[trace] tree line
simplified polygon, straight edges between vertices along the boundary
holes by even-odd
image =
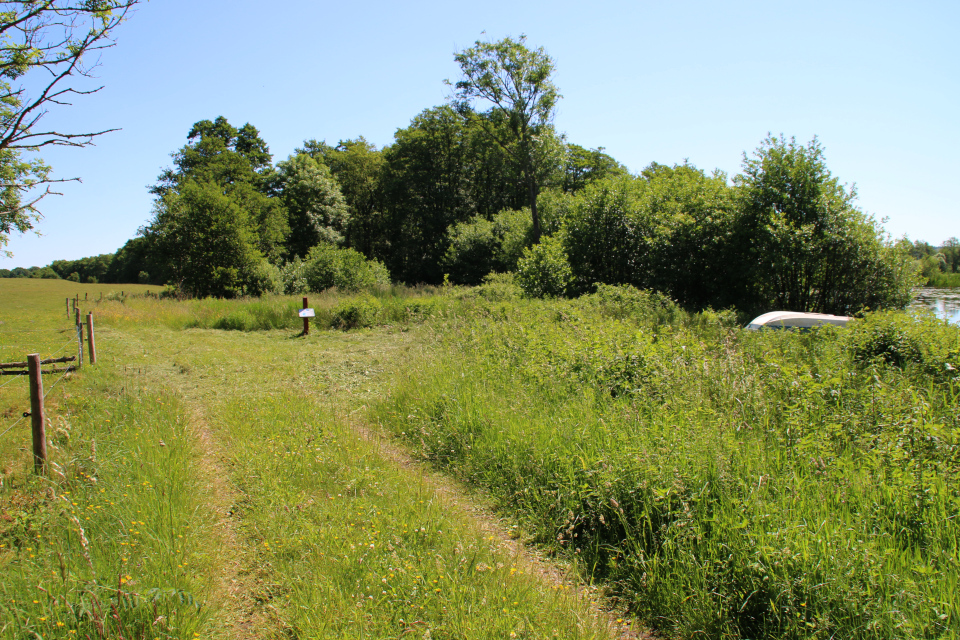
[[[819,140],[804,143],[769,135],[751,155],[744,153],[742,171],[731,179],[721,171],[709,174],[690,164],[669,166],[653,163],[635,175],[601,148],[589,149],[570,142],[552,124],[559,93],[551,79],[555,63],[541,48],[531,49],[522,38],[480,43],[455,55],[461,74],[449,103],[424,110],[395,133],[393,143],[379,149],[362,137],[332,144],[309,138],[287,158],[276,162],[256,127],[248,123],[238,128],[222,117],[196,122],[151,191],[155,198],[152,218],[115,255],[50,266],[62,277],[168,285],[185,295],[230,297],[275,291],[293,293],[334,284],[347,288],[385,282],[479,284],[491,273],[513,272],[528,295],[579,295],[604,282],[660,290],[689,308],[736,307],[745,311],[774,308],[851,313],[863,307],[904,306],[919,278],[918,245],[891,241],[877,222],[854,206],[856,194],[829,172]],[[938,265],[956,269],[947,246]]]

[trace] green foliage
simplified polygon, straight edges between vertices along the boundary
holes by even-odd
[[[62,278],[67,278],[71,273],[76,272],[81,282],[89,282],[93,279],[98,282],[110,282],[108,275],[110,267],[115,257],[115,254],[103,254],[98,256],[82,258],[77,260],[63,260],[53,261],[49,266]]]
[[[451,227],[474,218],[492,219],[501,210],[519,208],[526,200],[526,189],[519,183],[517,172],[497,146],[491,144],[482,125],[476,120],[465,121],[449,106],[426,110],[413,119],[409,127],[397,131],[393,145],[383,151],[385,166],[382,178],[384,205],[386,211],[384,236],[389,243],[389,252],[385,258],[392,274],[399,280],[411,283],[441,284],[444,273],[443,261],[449,246],[447,235]],[[502,128],[503,124],[489,123]]]
[[[303,152],[291,157],[278,165],[279,177],[282,188],[282,199],[289,213],[290,234],[287,240],[287,252],[290,257],[306,256],[311,248],[321,243],[341,245],[350,219],[350,213],[339,187],[326,166]]]
[[[566,193],[576,193],[583,190],[588,185],[601,180],[623,177],[629,174],[626,167],[604,152],[602,147],[595,149],[588,149],[575,144],[567,144],[562,189]]]
[[[385,235],[385,227],[382,179],[385,163],[383,153],[361,136],[354,140],[342,140],[334,147],[315,140],[307,140],[297,153],[305,153],[327,166],[340,188],[349,211],[349,220],[346,233],[347,245],[370,257],[381,257],[388,249],[390,238]]]
[[[547,236],[539,243],[525,250],[523,257],[519,260],[516,278],[517,283],[527,296],[536,298],[565,296],[569,294],[573,285],[574,277],[564,250],[563,236]]]
[[[959,573],[956,512],[960,505],[960,418],[955,408],[960,381],[922,366],[897,367],[848,345],[877,346],[876,335],[909,337],[898,353],[916,359],[911,343],[924,355],[957,348],[960,327],[899,315],[876,314],[846,330],[829,327],[810,332],[744,332],[731,325],[729,314],[688,314],[657,294],[603,286],[585,300],[507,305],[446,323],[443,344],[423,363],[413,363],[374,416],[435,464],[492,493],[550,550],[575,559],[658,631],[669,637],[830,638],[876,638],[952,637],[960,627],[960,613],[954,596]]]
[[[849,336],[853,357],[858,362],[865,365],[888,364],[902,369],[917,367],[937,379],[947,379],[960,380],[960,337],[954,327],[928,314],[913,316],[892,312],[867,314],[864,319],[855,322]]]
[[[537,197],[541,187],[550,174],[558,170],[563,150],[551,126],[556,105],[561,96],[551,79],[555,61],[541,48],[533,50],[526,47],[526,36],[520,36],[516,41],[508,37],[496,42],[476,42],[474,46],[457,53],[454,57],[461,69],[461,79],[455,83],[456,92],[453,103],[460,114],[481,124],[487,134],[508,156],[523,178],[527,191],[527,204],[531,211],[533,241],[538,243],[542,230],[537,208]],[[473,107],[475,100],[490,107],[488,111],[478,114]]]
[[[524,250],[532,244],[532,232],[529,210],[503,210],[490,220],[477,216],[466,222],[459,223],[448,230],[449,246],[443,265],[454,283],[469,285],[479,285],[487,274],[515,271]]]
[[[163,256],[173,282],[186,294],[199,297],[232,297],[249,293],[257,294],[263,291],[262,258],[255,246],[255,228],[246,211],[238,206],[235,200],[224,194],[216,183],[189,181],[172,190],[168,191],[158,200],[156,214],[151,227],[150,236],[158,255]]]
[[[380,285],[388,285],[390,281],[389,274],[385,266],[378,261],[366,259],[363,255],[353,249],[339,248],[329,244],[319,244],[313,248],[304,262],[304,276],[310,291],[320,292],[335,286],[339,291],[352,292]]]
[[[744,154],[743,173],[735,178],[739,204],[733,251],[739,266],[738,279],[746,289],[734,296],[740,306],[754,310],[784,309],[849,315],[865,308],[903,308],[909,302],[912,288],[918,284],[918,277],[906,251],[884,241],[882,230],[874,220],[854,207],[855,189],[846,190],[826,167],[822,148],[816,137],[804,147],[782,137],[767,137],[751,158]]]
[[[279,268],[279,292],[288,295],[294,295],[307,293],[310,289],[308,283],[306,273],[307,263],[302,260],[297,256],[291,261],[286,263]]]

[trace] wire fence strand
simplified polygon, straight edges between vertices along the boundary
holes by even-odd
[[[0,432],[0,437],[2,437],[11,430],[15,427],[21,422],[25,420],[28,416],[22,416],[22,417],[1,433]]]
[[[2,384],[0,384],[0,389],[16,381],[25,379],[29,376],[23,375],[18,376],[10,376],[10,379]]]

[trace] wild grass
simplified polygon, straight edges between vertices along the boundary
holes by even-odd
[[[29,418],[15,422],[31,404],[24,378],[1,377],[0,399],[3,459],[0,496],[0,637],[187,638],[204,625],[210,611],[201,605],[208,590],[209,562],[204,506],[199,502],[192,470],[197,457],[193,440],[186,435],[182,408],[176,398],[162,392],[138,393],[121,384],[116,369],[87,367],[81,373],[44,377],[50,474],[45,478],[33,476]],[[75,354],[76,342],[72,316],[67,318],[65,299],[79,294],[84,313],[101,291],[112,293],[111,285],[77,285],[68,281],[0,281],[0,360],[21,361],[26,354],[57,355],[60,348]],[[113,361],[115,354],[109,342],[103,344],[104,361]]]
[[[542,305],[513,305],[500,311],[457,318],[446,324],[446,340],[433,357],[413,363],[389,399],[377,406],[374,416],[436,464],[492,492],[527,525],[542,544],[579,561],[595,578],[614,586],[640,617],[670,637],[833,638],[908,638],[953,637],[960,633],[958,522],[960,506],[959,329],[933,319],[878,316],[847,330],[753,333],[734,328],[723,315],[677,315],[658,303],[635,314],[635,292],[618,302],[616,292],[608,291],[605,298]]]
[[[0,500],[0,638],[44,637],[153,638],[232,637],[240,621],[251,620],[250,633],[265,637],[590,638],[611,637],[608,627],[584,601],[534,575],[460,518],[448,502],[413,469],[400,468],[383,455],[376,441],[363,438],[349,418],[392,383],[387,375],[398,361],[413,357],[434,334],[417,324],[402,332],[395,327],[357,332],[322,332],[300,339],[288,329],[245,332],[205,329],[191,323],[204,312],[208,323],[256,303],[248,301],[167,301],[130,296],[97,306],[100,363],[63,380],[50,397],[51,476],[32,478],[28,429],[9,434],[18,452],[4,471]],[[19,326],[40,325],[59,312],[57,300],[24,310]],[[292,302],[277,299],[260,302],[280,309]],[[219,474],[222,488],[211,487],[209,474]],[[236,536],[223,534],[226,516]],[[235,598],[223,589],[235,579]]]
[[[235,300],[213,299],[174,300],[148,296],[129,296],[123,299],[109,299],[98,305],[96,312],[100,321],[117,326],[130,327],[142,323],[161,323],[173,329],[203,328],[240,331],[285,330],[302,330],[302,319],[298,316],[303,296],[270,296]],[[443,315],[452,304],[449,298],[436,296],[429,291],[423,292],[393,287],[373,290],[357,294],[344,295],[332,290],[309,296],[309,303],[317,315],[310,319],[311,328],[318,330],[364,328],[380,325],[402,325],[417,324],[434,315]]]

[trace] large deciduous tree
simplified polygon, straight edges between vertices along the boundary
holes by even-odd
[[[278,180],[272,167],[269,149],[251,124],[236,130],[223,116],[213,121],[205,120],[195,123],[188,134],[188,144],[173,154],[174,166],[164,171],[151,191],[157,196],[153,220],[142,231],[147,241],[149,259],[160,268],[148,273],[150,279],[171,282],[189,295],[226,297],[243,294],[257,294],[270,285],[262,278],[269,270],[264,258],[279,260],[289,231],[286,210],[273,194]]]
[[[327,166],[306,153],[299,153],[278,164],[281,189],[281,199],[286,207],[289,217],[290,235],[287,241],[287,257],[306,257],[311,248],[321,243],[339,246],[344,244],[345,235],[350,219],[350,213],[340,189]]]
[[[113,32],[140,0],[30,0],[0,3],[0,252],[9,255],[4,249],[13,230],[22,233],[31,229],[40,216],[37,205],[42,198],[54,192],[51,185],[64,181],[50,178],[50,167],[34,155],[41,147],[56,146],[82,147],[92,144],[92,139],[110,130],[79,132],[46,128],[42,121],[50,109],[69,104],[74,97],[97,92],[101,87],[85,84],[98,64],[98,52],[114,45]]]
[[[384,235],[384,209],[382,181],[385,160],[381,150],[361,136],[352,140],[342,140],[335,146],[313,140],[305,141],[303,149],[297,150],[308,154],[327,166],[338,184],[349,209],[349,224],[346,235],[346,244],[369,257],[383,257],[390,240]]]
[[[552,127],[556,104],[561,96],[551,79],[555,61],[541,48],[531,50],[526,45],[526,37],[521,35],[517,40],[505,38],[497,42],[478,42],[454,56],[461,69],[461,78],[455,84],[454,106],[463,117],[479,122],[486,133],[510,159],[520,173],[527,195],[527,203],[531,212],[534,240],[538,241],[541,234],[541,225],[537,209],[537,199],[542,181],[560,165],[562,148]],[[476,107],[478,103],[488,109],[478,112]]]

